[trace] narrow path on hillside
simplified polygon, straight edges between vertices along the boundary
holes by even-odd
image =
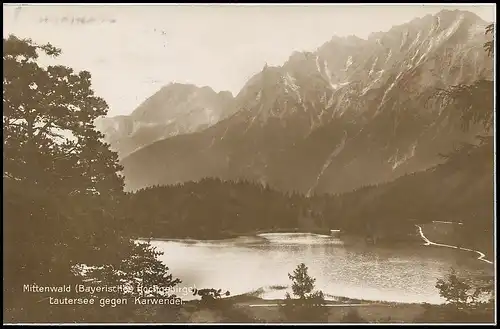
[[[425,242],[425,245],[430,245],[444,247],[473,252],[479,255],[478,260],[485,262],[489,264],[493,264],[493,262],[485,259],[486,255],[483,253],[479,251],[461,247],[443,244],[433,242],[428,239],[424,234],[421,226],[417,225],[415,225],[418,229],[420,235]]]

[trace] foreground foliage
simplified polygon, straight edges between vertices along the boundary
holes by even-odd
[[[304,263],[300,263],[292,274],[288,274],[289,278],[292,282],[292,289],[294,298],[287,292],[283,303],[280,307],[281,312],[284,314],[286,320],[290,322],[328,322],[328,312],[325,306],[325,299],[322,291],[314,291],[314,284],[316,280],[308,274],[308,268]]]
[[[90,72],[79,72],[62,65],[42,67],[37,63],[40,56],[58,56],[62,51],[49,44],[43,45],[11,36],[3,41],[4,82],[3,101],[4,168],[3,176],[4,188],[5,267],[4,276],[4,316],[7,322],[50,322],[107,321],[121,317],[131,318],[130,307],[103,308],[98,305],[51,305],[52,298],[90,298],[94,296],[76,293],[73,288],[75,284],[88,284],[86,279],[93,279],[103,285],[117,284],[123,276],[130,281],[138,276],[149,284],[175,285],[179,283],[157,259],[158,253],[146,246],[138,246],[130,241],[125,230],[126,224],[119,212],[124,199],[123,178],[118,174],[122,168],[118,163],[117,155],[102,140],[103,135],[95,130],[94,119],[107,113],[107,103],[92,92]],[[68,285],[72,288],[62,296],[51,293],[28,292],[24,285],[34,285],[50,287]],[[83,264],[95,269],[82,276],[78,269]],[[135,320],[145,320],[145,316],[139,316]]]
[[[439,291],[440,295],[446,300],[445,304],[436,306],[434,305],[425,305],[425,312],[417,319],[417,322],[465,323],[493,323],[495,306],[494,285],[492,278],[485,278],[474,282],[469,278],[460,277],[453,268],[450,273],[444,278],[437,280],[436,287]]]

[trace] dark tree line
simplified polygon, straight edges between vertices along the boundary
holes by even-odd
[[[273,190],[266,186],[243,181],[222,181],[217,178],[207,178],[197,182],[189,182],[172,186],[156,186],[143,189],[129,195],[125,210],[130,219],[129,229],[139,236],[165,237],[221,238],[263,230],[286,229],[294,229],[300,226],[299,219],[305,212],[308,202],[304,197],[297,194],[289,195]]]
[[[490,178],[493,168],[492,139],[484,138],[476,145],[467,145],[456,151],[446,155],[446,162],[426,171],[406,175],[392,182],[360,188],[352,192],[336,195],[316,195],[309,198],[299,194],[286,194],[255,183],[247,182],[222,181],[216,178],[204,179],[198,182],[190,182],[173,186],[154,186],[130,194],[124,208],[130,219],[128,228],[136,235],[147,237],[160,237],[222,238],[261,231],[290,230],[298,229],[304,231],[338,229],[355,234],[368,234],[372,231],[380,230],[388,233],[390,238],[408,239],[408,234],[415,234],[415,224],[434,220],[457,221],[474,224],[476,228],[484,228],[492,223],[493,207],[493,182]]]

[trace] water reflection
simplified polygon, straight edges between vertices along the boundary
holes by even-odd
[[[254,292],[258,296],[265,299],[283,298],[286,291],[291,292],[287,274],[293,271],[299,263],[304,262],[309,268],[310,274],[316,278],[316,288],[321,290],[332,299],[334,295],[360,299],[405,302],[418,302],[439,303],[443,302],[435,286],[436,280],[446,275],[452,266],[459,271],[482,273],[491,271],[485,264],[466,254],[447,248],[435,248],[411,245],[404,247],[393,248],[358,244],[347,244],[338,238],[320,235],[297,233],[274,233],[220,241],[177,240],[173,241],[151,241],[165,253],[161,258],[169,267],[174,275],[183,281],[182,286],[202,288],[221,288],[229,291],[234,295]],[[182,296],[187,300],[194,297]]]

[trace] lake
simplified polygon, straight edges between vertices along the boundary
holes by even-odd
[[[170,269],[173,276],[183,281],[178,287],[212,288],[229,290],[233,296],[247,293],[251,293],[264,299],[273,299],[284,298],[286,291],[291,292],[288,276],[301,261],[308,266],[310,275],[316,278],[316,288],[323,291],[327,299],[335,299],[334,295],[359,299],[414,303],[425,302],[435,304],[444,302],[435,286],[437,279],[445,276],[453,266],[459,273],[476,274],[493,274],[493,266],[477,260],[475,254],[441,247],[410,244],[406,246],[390,247],[377,246],[345,241],[338,237],[304,233],[265,233],[260,235],[213,241],[191,240],[152,240],[151,244],[165,253],[160,258]],[[193,299],[192,294],[177,294],[186,300]]]

